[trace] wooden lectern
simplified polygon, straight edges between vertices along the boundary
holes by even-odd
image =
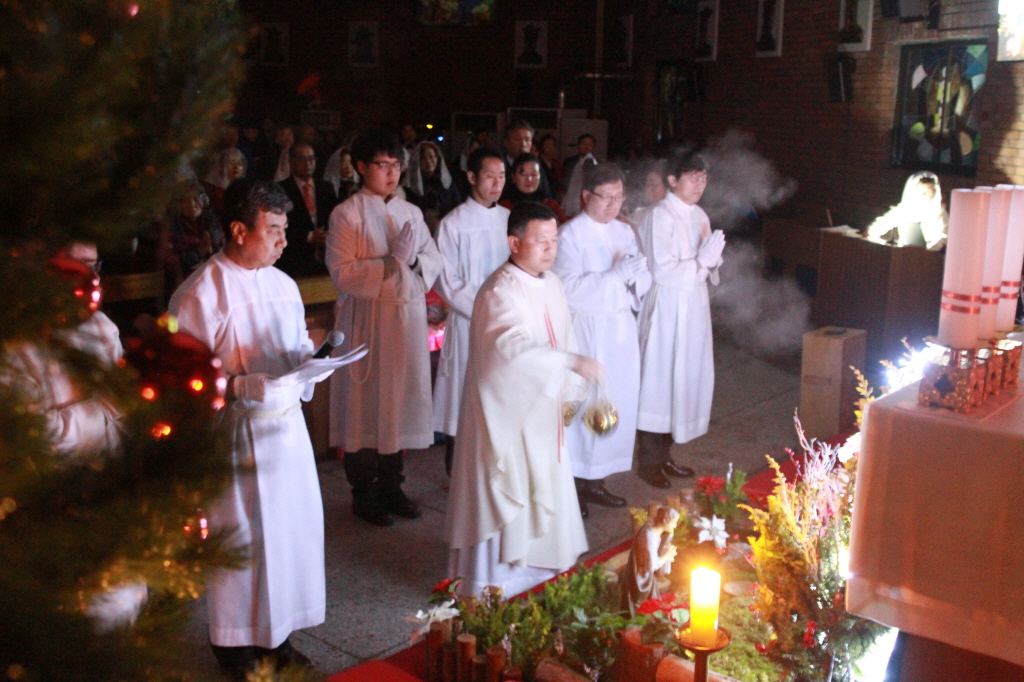
[[[814,314],[816,327],[830,326],[863,329],[867,331],[867,358],[870,365],[884,359],[895,361],[905,353],[902,338],[919,347],[923,338],[937,333],[944,263],[943,254],[912,246],[901,247],[877,243],[855,236],[823,231]]]

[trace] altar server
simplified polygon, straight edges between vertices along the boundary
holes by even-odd
[[[346,475],[352,488],[354,514],[376,526],[388,526],[394,523],[393,514],[407,518],[419,518],[420,510],[401,490],[404,449],[429,447],[433,442],[429,347],[425,296],[442,270],[442,260],[419,208],[394,195],[401,172],[402,150],[397,138],[387,130],[371,129],[360,135],[352,144],[352,156],[363,179],[363,189],[335,208],[331,216],[326,251],[326,264],[340,296],[335,307],[337,328],[345,333],[347,349],[364,343],[370,351],[365,359],[337,372],[331,382],[331,445],[343,448]]]
[[[449,576],[463,576],[462,593],[476,595],[486,585],[498,586],[507,597],[529,588],[571,567],[588,547],[564,442],[562,402],[575,396],[579,377],[598,381],[603,370],[597,361],[577,354],[570,314],[560,279],[549,271],[557,253],[557,226],[554,212],[540,204],[525,202],[512,208],[507,231],[511,258],[484,282],[475,299],[470,332],[470,348],[447,511],[446,535],[450,544]]]
[[[567,430],[567,442],[579,498],[586,515],[586,502],[615,508],[625,506],[626,500],[609,492],[604,486],[603,477],[632,469],[640,379],[640,363],[638,333],[634,311],[639,311],[642,298],[651,287],[651,277],[644,256],[640,255],[632,227],[617,219],[625,197],[623,172],[615,165],[607,163],[585,169],[582,194],[583,212],[562,226],[557,257],[553,270],[562,280],[571,312],[580,353],[598,360],[608,369],[606,383],[608,395],[618,414],[618,428],[610,434],[597,436],[577,418]]]
[[[707,164],[699,154],[687,151],[678,154],[666,164],[666,179],[672,191],[645,215],[639,227],[640,243],[653,277],[653,285],[644,300],[640,316],[641,384],[638,419],[639,475],[651,485],[664,489],[671,485],[665,475],[694,476],[693,470],[676,464],[670,457],[671,442],[684,443],[707,433],[714,386],[711,316],[707,283],[717,284],[725,241],[722,230],[712,232],[707,214],[697,204],[707,185]]]
[[[492,149],[478,148],[470,154],[467,163],[467,176],[472,196],[441,221],[437,242],[445,266],[435,287],[450,307],[435,385],[433,407],[434,431],[446,434],[446,469],[450,474],[463,382],[469,350],[470,320],[477,291],[485,279],[507,260],[510,254],[507,235],[508,209],[497,205],[505,183],[505,165],[499,154]]]
[[[211,257],[183,283],[170,299],[169,311],[178,317],[179,327],[208,345],[220,360],[228,378],[225,423],[232,440],[233,479],[224,493],[205,509],[212,529],[235,529],[233,538],[249,548],[250,558],[242,569],[217,571],[208,586],[210,639],[219,662],[234,679],[242,680],[260,657],[273,653],[280,664],[301,657],[287,642],[290,632],[322,623],[326,617],[323,508],[312,447],[299,401],[312,398],[313,382],[282,386],[273,380],[291,371],[311,355],[314,350],[306,329],[304,307],[296,282],[273,266],[285,248],[286,213],[293,207],[282,189],[271,182],[242,179],[229,186],[224,199],[230,237],[222,252]]]

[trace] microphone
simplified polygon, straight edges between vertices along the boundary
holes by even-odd
[[[323,344],[313,355],[313,359],[321,359],[329,357],[334,348],[342,344],[345,337],[343,332],[336,330],[332,330]]]

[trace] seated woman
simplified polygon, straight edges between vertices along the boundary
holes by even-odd
[[[407,189],[406,198],[426,213],[436,211],[438,221],[462,202],[457,188],[453,183],[440,149],[434,142],[425,141],[420,143],[411,151],[405,185]]]
[[[541,170],[547,175],[549,188],[554,196],[559,196],[561,191],[561,178],[562,162],[558,155],[557,144],[555,137],[550,134],[545,134],[539,141],[539,155],[542,165]]]
[[[242,152],[235,148],[229,148],[220,152],[214,165],[203,184],[209,199],[209,205],[218,215],[222,215],[224,190],[235,180],[246,176],[247,170],[247,162]]]
[[[334,186],[339,202],[343,202],[358,190],[360,178],[351,161],[351,150],[344,146],[336,150],[327,161],[324,172],[323,179],[329,182]]]
[[[533,201],[546,205],[554,211],[560,224],[566,222],[566,217],[560,205],[541,186],[541,161],[536,155],[525,153],[519,155],[513,163],[511,183],[506,179],[505,193],[499,204],[510,209],[515,205],[524,201]]]
[[[900,203],[875,220],[867,229],[866,236],[870,238],[903,245],[925,245],[929,250],[938,251],[945,246],[948,227],[948,214],[942,202],[941,191],[938,178],[933,172],[923,171],[912,174],[906,181]]]
[[[181,282],[212,255],[218,252],[224,246],[225,237],[217,217],[210,209],[207,194],[199,183],[192,181],[181,186],[175,194],[169,209],[169,229],[168,276],[169,282],[176,284]]]

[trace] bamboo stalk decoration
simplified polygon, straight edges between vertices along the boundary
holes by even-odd
[[[501,682],[501,678],[502,672],[506,666],[507,661],[506,653],[503,647],[497,645],[489,647],[486,651],[486,656],[487,660],[486,669],[485,682]]]
[[[475,635],[466,633],[458,635],[456,639],[456,682],[472,682],[473,659],[476,654],[477,640]]]

